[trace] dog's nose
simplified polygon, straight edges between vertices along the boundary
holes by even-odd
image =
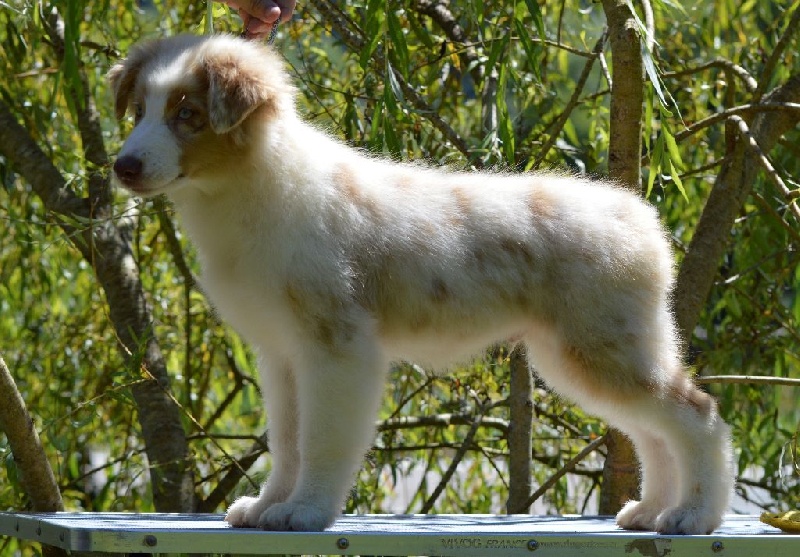
[[[126,156],[119,157],[114,164],[113,169],[119,180],[127,184],[135,183],[141,176],[143,167],[142,160],[137,157],[128,155]]]

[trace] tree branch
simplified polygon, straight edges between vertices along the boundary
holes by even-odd
[[[95,106],[93,91],[86,74],[80,66],[74,79],[78,82],[71,82],[67,76],[62,75],[66,91],[75,107],[78,127],[83,146],[84,159],[89,163],[88,174],[88,188],[93,214],[106,216],[109,214],[112,197],[110,185],[104,171],[109,165],[109,158],[105,148],[99,114]],[[66,47],[64,37],[65,25],[57,10],[53,9],[47,17],[43,19],[44,26],[59,61],[63,64]]]
[[[242,477],[246,477],[251,484],[257,488],[257,485],[246,473],[249,469],[262,454],[269,451],[268,440],[268,435],[265,431],[253,444],[244,456],[231,463],[229,470],[217,483],[215,487],[212,491],[205,499],[198,501],[196,511],[201,513],[206,512],[214,512],[226,499],[230,493],[238,485],[239,481]]]
[[[463,46],[463,49],[455,50],[462,60],[462,68],[468,68],[474,82],[479,86],[483,80],[483,66],[480,62],[479,57],[472,44],[468,44],[467,37],[449,8],[449,0],[416,0],[413,5],[413,9],[420,13],[429,17],[440,27],[452,44]]]
[[[412,106],[436,128],[441,132],[448,141],[468,160],[473,160],[469,145],[419,94],[406,80],[400,73],[394,72],[395,77],[402,90],[407,102]],[[316,4],[316,7],[336,31],[350,50],[357,52],[362,49],[364,42],[359,28],[342,13],[340,8],[328,0],[322,0]],[[386,60],[380,51],[376,49],[371,59],[380,75],[384,75],[386,70]]]
[[[752,134],[744,120],[738,116],[732,116],[730,120],[738,127],[740,133],[747,141],[747,145],[751,150],[753,156],[782,195],[786,199],[788,208],[792,211],[800,224],[800,208],[797,204],[797,196],[798,190],[790,190],[782,179],[778,174]]]
[[[730,232],[741,209],[751,190],[759,169],[759,164],[753,161],[753,152],[748,146],[749,140],[736,133],[727,152],[724,165],[717,177],[679,270],[675,292],[675,311],[681,338],[688,344],[718,272],[719,264],[731,238]],[[753,137],[764,153],[769,153],[780,137],[800,123],[800,111],[772,110],[757,113],[749,123]],[[800,74],[796,74],[763,98],[763,105],[775,105],[785,103],[800,103]]]
[[[30,499],[34,512],[55,512],[64,510],[62,498],[51,467],[48,461],[31,417],[1,354],[0,356],[0,398],[3,402],[0,406],[0,428],[6,435],[20,474],[21,483]]]
[[[451,43],[463,47],[453,50],[461,58],[461,67],[467,69],[477,89],[482,89],[482,117],[484,133],[489,133],[497,129],[496,115],[497,110],[496,103],[497,77],[495,70],[486,80],[485,73],[485,67],[475,49],[473,44],[468,44],[466,35],[449,8],[449,0],[416,0],[412,7],[420,13],[427,16],[440,27]],[[443,48],[442,53],[446,53]]]
[[[783,102],[781,103],[770,103],[746,104],[733,107],[712,115],[700,120],[678,132],[674,136],[676,141],[680,142],[710,126],[725,121],[731,117],[741,115],[753,115],[762,112],[783,111],[800,113],[800,103]]]
[[[785,50],[789,44],[793,36],[800,28],[800,2],[795,1],[794,12],[783,33],[767,60],[762,71],[760,83],[754,95],[754,101],[758,103],[765,94],[774,72]]]
[[[52,469],[48,461],[32,419],[2,356],[0,354],[0,401],[0,431],[5,433],[18,470],[21,484],[27,495],[35,512],[55,512],[64,510],[61,494]],[[66,551],[50,546],[43,545],[43,556],[48,557],[66,557]]]
[[[585,447],[574,457],[567,462],[562,468],[557,471],[534,492],[527,500],[523,508],[528,508],[532,505],[558,481],[562,477],[574,469],[577,464],[583,460],[594,451],[607,442],[607,434],[595,439]]]
[[[67,185],[66,181],[52,162],[31,137],[26,128],[20,125],[5,101],[0,98],[0,152],[15,164],[16,169],[29,183],[35,192],[42,200],[48,210],[56,214],[84,218],[89,218],[88,203],[77,196]],[[70,236],[75,229],[63,223],[61,225]],[[86,256],[85,246],[81,251]],[[75,245],[80,249],[81,245]]]
[[[784,377],[764,376],[750,376],[728,375],[723,375],[719,376],[705,376],[696,378],[695,382],[699,384],[740,384],[763,385],[776,385],[783,386],[800,387],[800,379],[796,379]]]
[[[471,446],[475,436],[480,426],[488,405],[484,405],[479,409],[478,414],[475,418],[461,445],[454,455],[450,465],[443,475],[440,481],[434,491],[424,503],[419,513],[426,514],[430,511],[452,477],[455,473],[458,466],[465,456],[467,451]]]
[[[439,427],[448,427],[452,425],[473,425],[477,419],[476,416],[469,414],[436,414],[438,415],[416,417],[412,416],[391,418],[377,423],[377,428],[378,432],[390,431],[404,429]],[[498,418],[484,417],[480,421],[480,426],[496,429],[507,435],[510,427],[508,422]]]
[[[719,68],[732,75],[737,77],[744,83],[746,90],[750,93],[754,93],[758,87],[758,83],[749,73],[746,69],[726,59],[720,58],[697,67],[689,68],[672,72],[666,72],[661,75],[663,79],[675,78],[698,73],[711,68]]]
[[[592,51],[592,57],[586,60],[581,74],[577,81],[571,97],[566,106],[548,131],[549,137],[540,150],[530,168],[538,169],[549,151],[556,143],[573,110],[580,101],[580,96],[591,73],[595,61],[601,56],[607,36],[605,32],[596,43]]]

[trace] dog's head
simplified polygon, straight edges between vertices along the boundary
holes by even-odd
[[[293,93],[279,58],[269,48],[231,36],[203,37],[184,35],[145,43],[133,47],[127,58],[112,68],[109,75],[115,98],[116,117],[122,118],[129,109],[134,115],[135,127],[123,146],[113,167],[115,179],[134,193],[144,196],[167,192],[177,187],[185,186],[242,164],[242,158],[255,140],[252,135],[259,124],[285,110],[292,110]]]

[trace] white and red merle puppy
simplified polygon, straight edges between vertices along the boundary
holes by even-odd
[[[720,525],[734,486],[729,431],[713,400],[694,386],[683,368],[670,303],[674,258],[655,211],[637,196],[615,186],[571,176],[461,172],[390,162],[351,148],[300,120],[294,105],[294,91],[279,57],[266,47],[228,36],[182,36],[139,45],[110,72],[119,118],[129,109],[137,122],[113,166],[117,182],[138,196],[168,195],[202,259],[203,286],[220,312],[258,351],[273,461],[272,473],[258,496],[238,498],[228,510],[227,521],[235,526],[280,530],[322,531],[336,519],[372,438],[389,364],[402,359],[440,370],[478,355],[487,345],[499,341],[523,342],[538,373],[550,387],[628,433],[637,448],[643,473],[642,500],[629,502],[616,518],[622,528],[705,535]]]

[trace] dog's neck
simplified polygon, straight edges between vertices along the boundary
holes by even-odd
[[[247,222],[259,222],[261,227],[274,225],[277,236],[281,227],[291,226],[285,213],[288,200],[302,194],[299,190],[325,179],[323,175],[329,172],[328,159],[347,147],[301,120],[293,111],[276,119],[249,136],[246,156],[236,160],[235,171],[221,181],[218,175],[194,178],[181,187],[168,193],[192,241],[205,260],[224,260],[230,248],[229,242],[243,233],[235,229],[248,226]],[[260,126],[253,126],[248,132],[258,130]]]

